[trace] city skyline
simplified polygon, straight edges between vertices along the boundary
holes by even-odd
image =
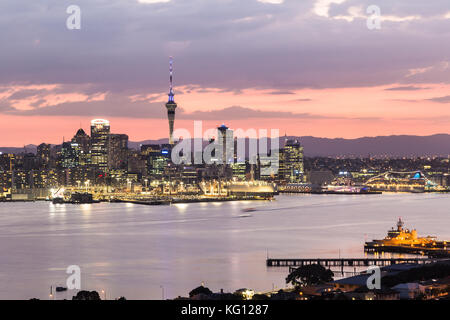
[[[393,5],[388,0],[377,3],[381,9],[381,30],[369,30],[366,25],[366,8],[373,3],[365,0],[323,1],[233,1],[218,4],[197,2],[188,6],[181,1],[130,1],[114,0],[115,8],[82,0],[78,4],[83,12],[80,30],[68,30],[64,24],[68,16],[63,3],[51,2],[51,6],[36,3],[24,9],[16,10],[20,2],[4,2],[0,26],[11,31],[9,45],[4,48],[4,59],[9,62],[0,67],[0,146],[19,146],[30,143],[58,143],[63,136],[70,136],[71,128],[81,125],[86,131],[92,118],[105,118],[114,123],[118,131],[127,133],[132,141],[167,138],[167,112],[163,106],[167,101],[167,57],[174,56],[176,60],[176,75],[175,88],[178,102],[176,128],[192,128],[192,120],[203,120],[207,127],[214,128],[225,121],[230,128],[272,128],[274,122],[282,124],[280,133],[295,136],[339,137],[346,138],[408,134],[421,136],[449,132],[450,114],[447,107],[450,89],[448,70],[447,43],[440,40],[447,32],[450,19],[448,4],[440,1],[431,5],[416,1]],[[27,24],[33,28],[21,28],[22,17],[28,17]],[[134,18],[134,28],[126,28],[130,16]],[[322,41],[315,40],[318,32]],[[37,10],[43,14],[33,14]]]

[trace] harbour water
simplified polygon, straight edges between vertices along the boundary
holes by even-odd
[[[365,240],[384,237],[387,230],[394,226],[399,216],[404,219],[407,227],[416,227],[420,235],[435,235],[442,239],[450,239],[450,196],[446,194],[385,194],[352,196],[336,195],[280,195],[274,201],[258,202],[236,202],[180,204],[169,206],[146,206],[127,204],[54,205],[48,202],[22,203],[0,203],[0,299],[26,299],[33,298],[48,299],[50,286],[66,285],[66,268],[71,265],[81,266],[82,289],[96,290],[109,299],[124,296],[130,299],[150,299],[173,298],[187,293],[202,282],[213,290],[233,291],[243,287],[264,291],[284,287],[287,270],[266,268],[265,261],[267,256],[292,258],[337,257],[364,257],[363,247]],[[56,299],[70,298],[74,292],[57,293]],[[254,212],[244,213],[247,208],[256,208]]]

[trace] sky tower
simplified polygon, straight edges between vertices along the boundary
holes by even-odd
[[[168,102],[166,103],[166,107],[168,112],[169,128],[169,142],[172,146],[173,144],[173,135],[175,116],[175,110],[177,107],[177,105],[174,100],[173,83],[173,59],[174,58],[170,57],[170,88],[168,96],[169,96]]]

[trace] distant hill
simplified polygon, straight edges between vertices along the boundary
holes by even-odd
[[[37,147],[36,145],[26,145],[28,146],[20,147],[0,147],[0,152],[3,153],[10,153],[17,154],[26,152],[27,153],[36,153]]]
[[[355,139],[333,139],[310,137],[298,137],[303,145],[307,156],[337,156],[341,155],[350,156],[352,155],[357,156],[381,156],[385,155],[397,157],[422,156],[430,156],[435,155],[442,156],[446,156],[450,155],[450,135],[446,134],[439,134],[430,136],[409,136],[405,135],[393,136],[366,137]]]
[[[370,155],[376,157],[384,156],[399,157],[424,156],[446,156],[450,155],[450,135],[446,134],[439,134],[430,136],[410,136],[406,135],[392,136],[366,137],[354,139],[346,139],[338,138],[334,139],[313,137],[309,136],[299,137],[287,137],[291,139],[298,139],[304,147],[306,156],[353,156],[357,157]],[[135,149],[139,149],[141,144],[159,144],[168,143],[168,139],[160,139],[158,140],[148,140],[137,142],[129,141],[129,147]],[[0,152],[7,153],[19,153],[24,152],[24,147],[20,148],[8,147],[0,147]],[[36,152],[36,145],[26,145],[27,152]],[[284,144],[285,137],[280,138],[280,147]]]

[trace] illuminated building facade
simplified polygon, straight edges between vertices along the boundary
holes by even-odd
[[[76,143],[69,142],[65,142],[62,144],[61,155],[61,167],[65,169],[69,169],[74,168],[79,166],[80,160],[81,150],[78,144]]]
[[[303,148],[298,140],[294,140],[288,139],[282,151],[282,154],[280,174],[283,181],[287,183],[298,183],[303,182],[304,172],[304,161],[303,163],[304,153]]]
[[[146,160],[147,176],[152,180],[163,180],[165,169],[167,167],[170,160],[170,146],[158,145],[142,145],[141,148],[141,152]]]
[[[110,125],[109,121],[101,119],[96,119],[91,121],[91,162],[93,166],[95,166],[102,171],[106,173],[108,166],[108,141],[110,133]]]
[[[435,183],[426,177],[421,171],[405,172],[397,172],[389,171],[374,177],[368,180],[365,184],[373,190],[380,191],[403,192],[415,192],[436,191],[443,190],[443,187]]]

